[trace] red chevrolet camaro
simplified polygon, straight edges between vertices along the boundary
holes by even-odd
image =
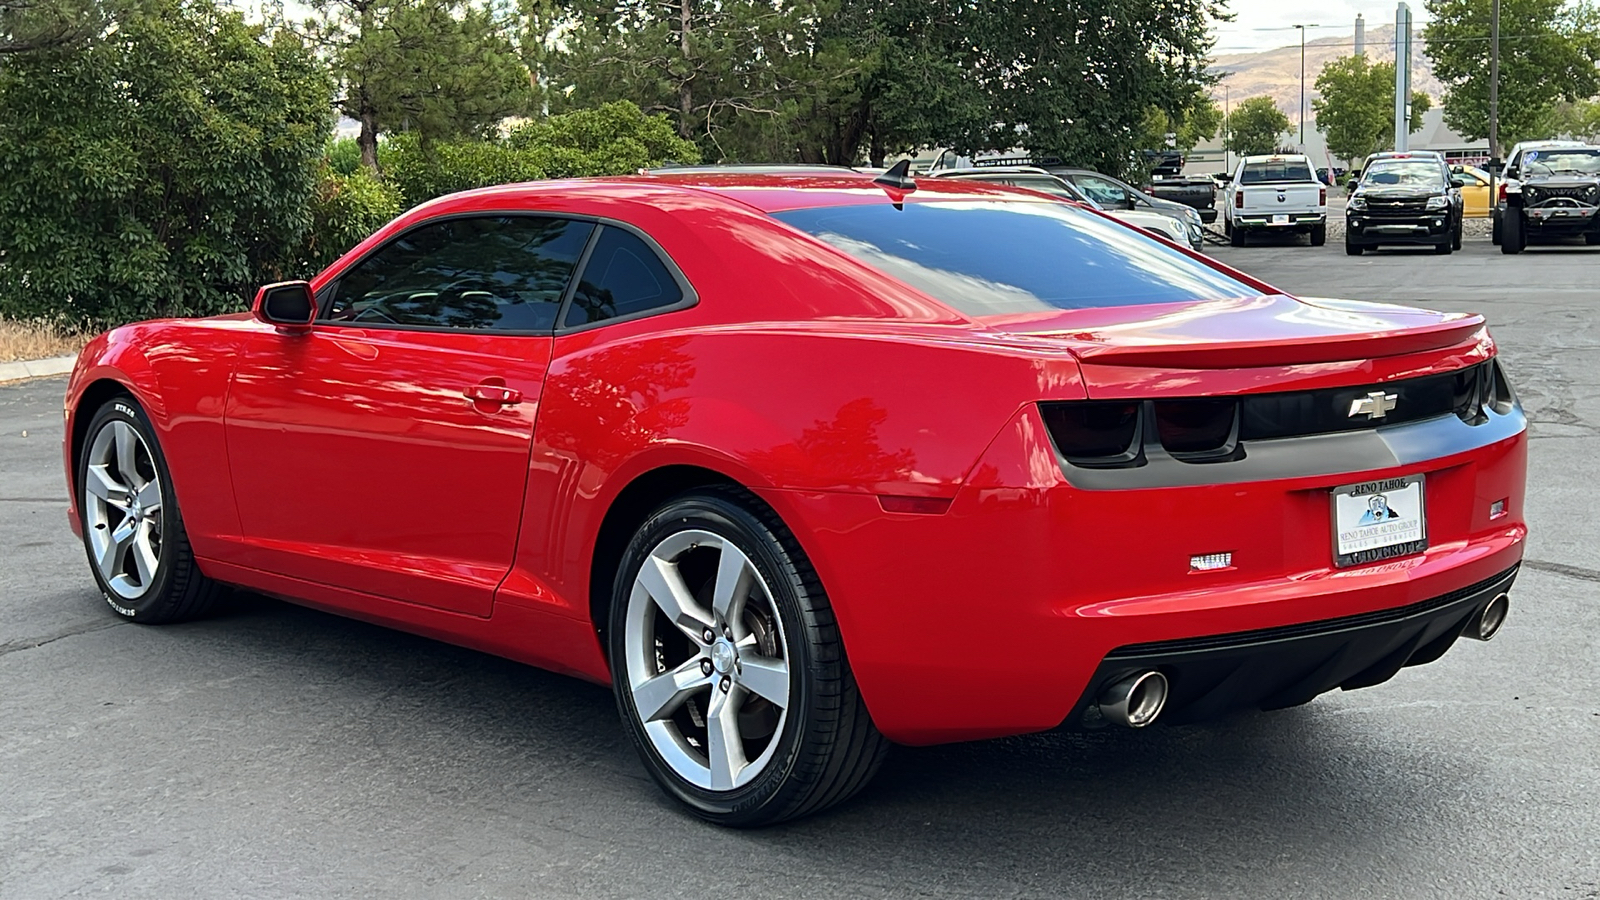
[[[166,623],[202,614],[229,584],[612,684],[625,728],[662,788],[705,819],[751,826],[815,812],[860,790],[893,742],[923,745],[1049,730],[1191,722],[1235,710],[1291,707],[1332,689],[1369,686],[1499,628],[1524,546],[1525,420],[1481,316],[1293,296],[1071,203],[976,182],[828,172],[703,172],[505,186],[449,196],[407,212],[309,282],[263,287],[252,314],[131,324],[94,339],[79,357],[66,398],[65,462],[73,499],[70,519],[111,609],[135,622]]]

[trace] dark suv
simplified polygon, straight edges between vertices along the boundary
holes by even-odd
[[[1432,245],[1437,253],[1448,254],[1461,247],[1463,204],[1459,189],[1464,182],[1452,175],[1442,157],[1433,154],[1383,153],[1370,157],[1347,203],[1345,244],[1348,255],[1357,255],[1382,245]]]
[[[1588,245],[1600,244],[1600,146],[1566,146],[1546,149],[1527,149],[1506,173],[1505,190],[1506,205],[1501,225],[1501,250],[1507,254],[1521,253],[1531,237],[1556,238],[1582,236]]]

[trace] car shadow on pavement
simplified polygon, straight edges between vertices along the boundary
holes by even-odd
[[[1218,891],[1272,869],[1308,870],[1401,854],[1404,847],[1430,839],[1430,807],[1457,803],[1473,769],[1452,770],[1452,758],[1372,733],[1380,725],[1348,708],[1307,707],[1237,717],[1201,726],[1048,734],[930,748],[895,747],[878,779],[854,800],[817,817],[758,831],[725,833],[678,810],[651,785],[625,739],[608,690],[504,660],[247,594],[239,594],[222,616],[186,627],[185,642],[222,643],[227,656],[285,686],[286,694],[262,702],[303,706],[295,715],[305,729],[322,716],[339,716],[350,747],[383,747],[362,765],[395,767],[384,779],[418,778],[413,760],[449,757],[451,769],[427,772],[434,794],[450,794],[468,808],[492,807],[512,819],[560,822],[614,850],[650,847],[658,859],[677,859],[686,876],[704,865],[703,845],[720,841],[725,859],[745,857],[783,869],[798,859],[812,860],[820,873],[855,879],[865,894],[893,895],[909,881],[956,895],[988,895],[996,879],[1046,893],[1123,892],[1133,872],[1139,884],[1183,884],[1202,893],[1211,876]],[[508,758],[523,774],[486,783],[481,770],[506,771]],[[337,701],[306,699],[330,691]],[[351,724],[352,709],[369,721]],[[319,685],[309,693],[287,685]]]

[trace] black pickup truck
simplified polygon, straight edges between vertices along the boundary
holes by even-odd
[[[1501,224],[1501,251],[1507,254],[1521,253],[1531,236],[1554,238],[1582,236],[1586,244],[1600,244],[1600,146],[1564,146],[1525,150],[1506,173],[1504,192],[1506,206]]]
[[[1209,224],[1216,220],[1217,212],[1215,207],[1216,183],[1209,175],[1186,176],[1179,175],[1167,177],[1154,176],[1145,191],[1156,197],[1186,205],[1198,210],[1204,222]]]

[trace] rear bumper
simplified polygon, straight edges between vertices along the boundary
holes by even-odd
[[[1510,590],[1518,569],[1513,568],[1468,586],[1414,604],[1347,617],[1268,629],[1119,647],[1106,656],[1063,726],[1069,729],[1096,728],[1106,724],[1095,702],[1106,688],[1129,675],[1153,669],[1161,671],[1170,685],[1167,705],[1158,721],[1170,725],[1209,719],[1240,710],[1282,708],[1302,704],[1327,691],[1368,687],[1390,680],[1401,668],[1435,661],[1453,645],[1465,627],[1492,599]]]
[[[1327,215],[1319,213],[1285,213],[1285,222],[1274,222],[1275,214],[1256,215],[1250,214],[1235,214],[1232,219],[1232,228],[1253,232],[1308,231],[1315,227],[1325,225]]]
[[[1261,447],[1251,463],[1131,469],[1127,485],[1063,471],[1036,408],[1029,405],[1001,431],[942,514],[886,513],[872,495],[841,492],[761,492],[800,538],[832,601],[853,670],[877,726],[891,739],[908,744],[930,744],[1050,730],[1069,720],[1105,673],[1101,665],[1120,648],[1298,626],[1412,607],[1506,573],[1522,559],[1526,433],[1520,410],[1485,426],[1429,421],[1366,437],[1374,452],[1320,453],[1321,438],[1281,461]],[[1426,476],[1428,548],[1377,564],[1335,566],[1329,492],[1339,485],[1419,474]],[[1233,562],[1221,570],[1195,570],[1192,556],[1230,552]]]

